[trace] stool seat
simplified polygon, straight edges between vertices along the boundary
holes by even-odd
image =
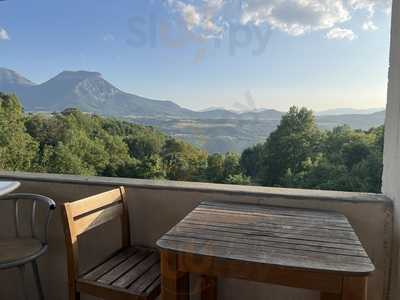
[[[44,252],[45,248],[40,240],[32,238],[11,238],[13,239],[0,240],[0,268],[3,266],[1,265],[17,263],[26,259],[31,259],[32,257],[36,257],[40,255]]]
[[[0,202],[7,201],[14,205],[13,206],[15,221],[15,237],[0,239],[0,270],[12,268],[18,268],[22,286],[21,291],[25,300],[31,299],[26,288],[25,281],[25,267],[29,264],[31,265],[38,293],[39,299],[44,300],[44,294],[41,284],[37,260],[48,249],[47,236],[49,224],[52,214],[56,207],[55,201],[45,196],[34,194],[18,193],[16,194],[10,194],[0,197]],[[41,215],[46,216],[43,218],[37,218],[39,209]],[[37,232],[43,232],[42,236],[38,236]],[[27,210],[30,211],[30,214],[22,213]],[[30,223],[30,230],[25,225]]]

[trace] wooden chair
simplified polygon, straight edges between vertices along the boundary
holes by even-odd
[[[156,299],[160,292],[160,260],[158,251],[147,248],[130,246],[130,239],[129,221],[125,189],[121,187],[110,191],[74,202],[65,203],[63,207],[65,234],[67,253],[69,288],[69,300],[80,300],[80,293],[86,293],[103,299],[134,300]],[[122,240],[123,248],[114,255],[84,274],[79,275],[79,263],[78,238],[81,234],[117,218],[121,218]]]

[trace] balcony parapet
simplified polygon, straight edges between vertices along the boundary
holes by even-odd
[[[248,186],[238,186],[218,184],[120,178],[90,177],[67,175],[26,173],[18,172],[0,172],[0,179],[19,180],[22,184],[18,192],[29,192],[42,194],[51,197],[59,204],[102,192],[116,186],[124,185],[127,189],[133,243],[154,247],[155,241],[201,202],[205,200],[241,202],[338,211],[347,216],[375,265],[376,269],[369,282],[369,299],[376,300],[386,299],[388,293],[392,240],[393,209],[392,200],[380,194],[277,188]],[[63,233],[59,214],[56,214],[52,224],[53,229],[50,235],[50,246],[48,255],[42,258],[40,265],[46,293],[49,299],[67,299],[67,285]],[[231,280],[224,280],[221,285],[221,299],[264,299],[267,293],[271,299],[318,299],[318,293],[303,290]],[[114,235],[112,225],[107,229],[91,236],[84,237],[87,249],[81,256],[95,261],[113,250],[113,246],[118,244],[118,236],[112,239],[108,238]],[[17,299],[18,275],[8,271],[0,273],[0,281],[6,283],[0,289],[0,299]],[[7,228],[8,222],[12,222],[12,217],[0,204],[0,228]],[[101,242],[101,235],[107,235],[106,243]],[[0,230],[0,237],[6,233]]]

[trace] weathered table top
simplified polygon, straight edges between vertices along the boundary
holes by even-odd
[[[10,193],[16,189],[20,186],[20,183],[15,181],[0,181],[0,196],[6,195],[6,194]]]
[[[374,271],[374,266],[371,261],[346,217],[340,213],[323,211],[254,205],[219,202],[203,202],[157,242],[159,248],[176,252],[216,257],[216,258],[260,263],[274,266],[312,271],[335,272],[345,275],[366,275]]]

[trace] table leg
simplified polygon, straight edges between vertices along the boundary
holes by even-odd
[[[161,251],[161,285],[162,283],[161,298],[163,300],[189,300],[189,273],[180,272],[178,269],[178,263],[177,254],[172,253],[167,251]]]
[[[342,296],[341,300],[367,300],[367,277],[345,277],[343,281],[342,294]]]
[[[218,295],[217,284],[218,286],[218,281],[217,277],[213,277],[204,275],[202,276],[201,277],[201,299],[204,300],[217,300]]]

